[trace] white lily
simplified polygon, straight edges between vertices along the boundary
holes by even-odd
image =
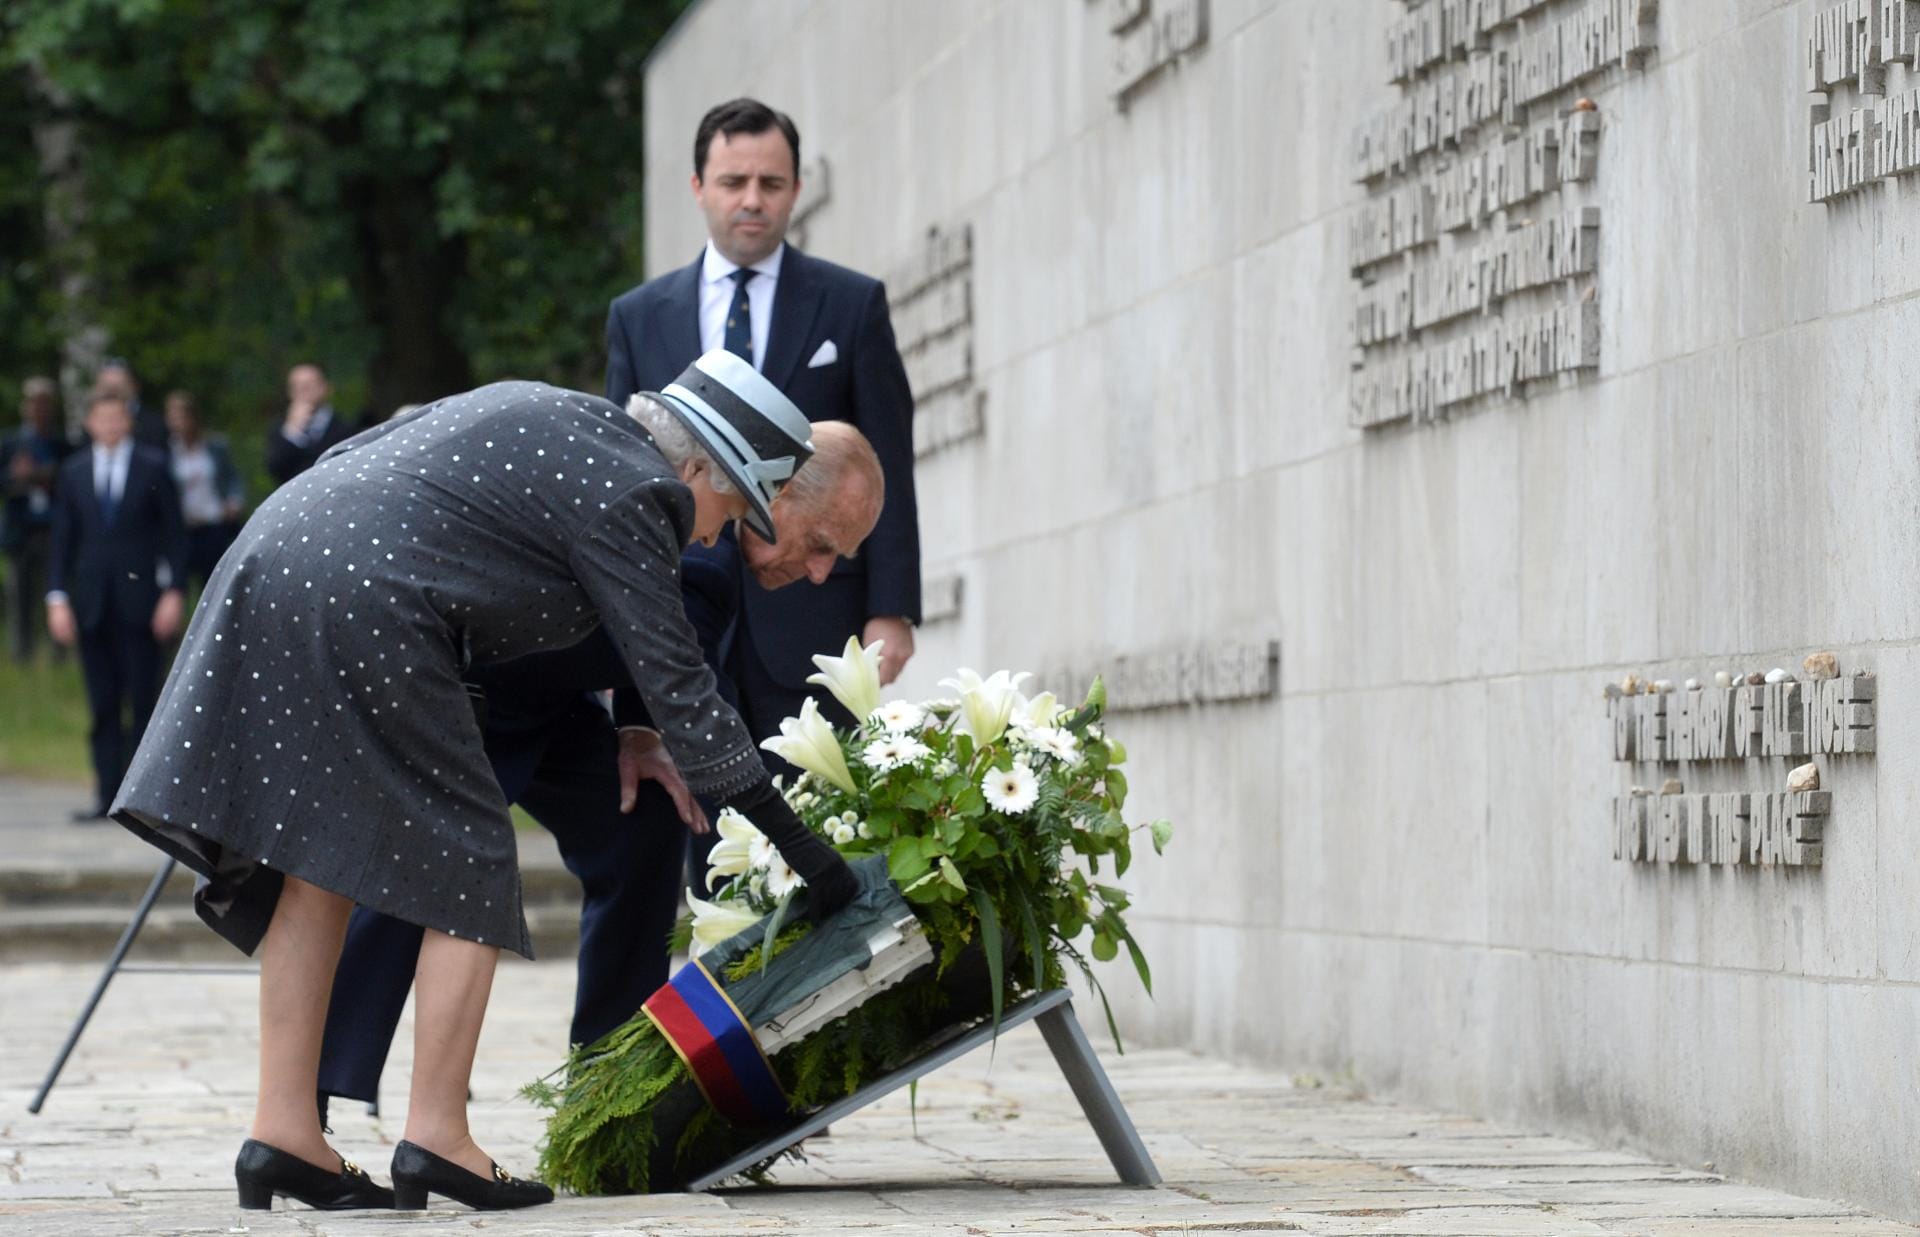
[[[880,706],[879,661],[884,639],[863,648],[856,637],[849,637],[841,657],[816,655],[811,659],[822,672],[808,677],[807,682],[824,687],[856,718],[865,718]]]
[[[843,752],[831,725],[820,715],[817,704],[811,697],[803,702],[800,717],[784,719],[780,725],[780,735],[768,738],[759,745],[793,764],[851,794],[856,789]]]
[[[730,902],[707,902],[689,894],[687,900],[693,916],[691,954],[696,957],[757,923],[760,917],[742,904]]]
[[[779,853],[772,841],[762,834],[748,842],[748,859],[751,869],[759,871],[769,870],[779,859]]]
[[[751,866],[751,847],[756,840],[764,840],[764,835],[743,815],[730,807],[721,811],[716,821],[716,830],[721,840],[714,846],[708,857],[709,867],[707,886],[710,891],[719,880],[745,873]]]
[[[1015,711],[1016,717],[1027,726],[1034,728],[1050,727],[1063,711],[1053,692],[1042,692],[1031,698],[1018,694]]]
[[[984,680],[971,669],[961,668],[955,678],[942,680],[940,685],[954,687],[960,694],[961,729],[973,737],[977,745],[984,746],[1000,738],[1012,718],[1019,694],[1019,684],[1031,676],[1025,672],[1014,674],[1001,669]]]

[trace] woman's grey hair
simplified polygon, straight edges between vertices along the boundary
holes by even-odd
[[[663,402],[646,393],[636,393],[630,397],[626,409],[627,414],[652,436],[655,444],[667,461],[677,471],[688,461],[704,461],[708,466],[708,484],[715,493],[729,493],[735,490],[730,478],[715,462],[706,449]]]

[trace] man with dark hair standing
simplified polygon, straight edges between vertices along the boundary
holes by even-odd
[[[268,430],[265,459],[268,471],[277,484],[284,484],[312,467],[324,452],[352,435],[353,430],[330,404],[331,388],[324,370],[318,364],[302,363],[289,369],[286,382],[288,403],[281,422]]]
[[[90,394],[117,397],[126,404],[133,423],[132,436],[137,443],[165,449],[168,436],[161,409],[146,407],[140,396],[140,385],[128,362],[119,358],[109,358],[96,373],[94,384]]]
[[[49,632],[59,644],[78,644],[92,719],[90,739],[97,784],[95,808],[75,814],[75,820],[104,818],[120,786],[125,767],[154,710],[160,685],[161,645],[181,632],[187,551],[179,499],[164,451],[131,440],[134,421],[125,401],[116,394],[92,395],[85,422],[92,448],[74,453],[61,467],[56,494],[46,602]],[[131,728],[124,713],[131,706]]]
[[[14,660],[24,662],[32,657],[41,622],[53,518],[53,498],[59,466],[74,449],[59,427],[58,389],[51,379],[33,376],[24,383],[21,427],[0,442],[0,493],[4,493],[4,507],[0,509],[0,548],[4,548],[9,564],[9,602],[7,614]]]
[[[723,655],[741,697],[741,716],[757,739],[777,732],[780,720],[799,711],[815,653],[836,653],[850,635],[885,642],[880,678],[891,683],[911,655],[922,598],[911,434],[912,396],[891,328],[884,286],[875,279],[804,254],[784,241],[798,192],[800,139],[792,119],[753,99],[736,99],[711,109],[699,124],[694,142],[691,190],[707,221],[709,242],[691,264],[634,288],[611,303],[608,321],[607,397],[620,405],[635,391],[656,389],[708,349],[723,347],[749,360],[813,420],[841,419],[857,425],[876,451],[885,474],[885,509],[857,560],[841,558],[823,581],[774,592],[755,580],[755,568],[776,553],[749,530],[740,531],[742,621]]]

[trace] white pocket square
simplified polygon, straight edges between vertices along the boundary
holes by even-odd
[[[823,342],[808,362],[808,368],[817,368],[834,363],[838,357],[837,347],[833,341],[830,339]]]

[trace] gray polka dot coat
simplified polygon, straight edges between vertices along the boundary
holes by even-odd
[[[573,644],[603,623],[621,651],[686,780],[696,792],[726,799],[768,777],[742,723],[718,695],[681,602],[678,558],[692,531],[693,499],[645,434],[625,413],[597,397],[515,381],[445,399],[349,439],[261,505],[211,578],[114,807],[116,819],[202,875],[196,906],[212,927],[249,953],[262,938],[286,873],[403,920],[530,956],[509,810],[491,773],[462,676],[468,667]]]

